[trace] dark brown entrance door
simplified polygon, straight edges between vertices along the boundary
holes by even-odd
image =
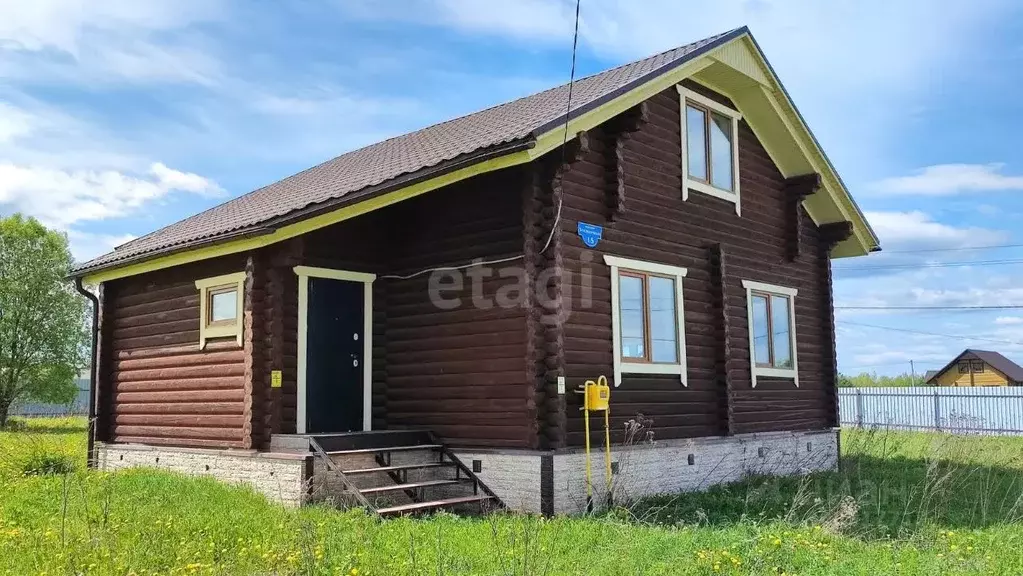
[[[359,431],[363,430],[363,372],[365,368],[364,347],[364,283],[326,278],[309,277],[308,282],[308,293],[306,347],[306,433],[317,433]]]

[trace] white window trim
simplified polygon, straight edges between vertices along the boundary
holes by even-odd
[[[795,318],[795,300],[798,290],[793,288],[763,283],[750,280],[742,280],[742,284],[746,291],[746,299],[748,316],[749,344],[752,388],[757,386],[757,376],[781,378],[791,378],[795,386],[799,387],[797,353],[797,338]],[[758,367],[755,358],[752,295],[753,291],[790,297],[789,308],[790,345],[793,365],[792,369],[765,367]]]
[[[195,285],[200,292],[200,322],[199,349],[204,350],[207,340],[215,338],[225,338],[234,336],[238,345],[242,346],[243,321],[245,272],[237,272],[224,275],[196,280]],[[233,325],[213,326],[208,326],[208,293],[210,289],[234,284],[237,289],[237,298],[236,321]]]
[[[734,203],[736,215],[741,216],[739,160],[739,137],[738,122],[743,118],[741,113],[680,85],[675,85],[680,95],[681,147],[682,167],[682,200],[687,202],[690,189]],[[722,190],[707,183],[689,179],[688,168],[687,131],[686,120],[686,101],[691,101],[706,107],[727,117],[731,118],[732,122],[733,191]]]
[[[671,374],[678,375],[682,384],[688,387],[685,335],[683,288],[683,279],[687,274],[687,268],[630,259],[616,256],[604,255],[604,262],[611,267],[611,291],[613,346],[613,380],[615,388],[621,385],[623,374]],[[676,295],[676,321],[678,352],[678,364],[623,362],[621,351],[621,336],[619,294],[619,273],[621,269],[670,276],[675,279]]]
[[[363,362],[363,431],[370,431],[372,424],[372,372],[373,368],[372,331],[373,308],[372,303],[372,284],[376,278],[376,274],[303,266],[295,266],[294,271],[298,277],[298,293],[299,299],[298,322],[297,394],[296,421],[296,433],[305,434],[306,418],[306,365],[308,318],[308,282],[310,277],[360,282],[364,283]]]

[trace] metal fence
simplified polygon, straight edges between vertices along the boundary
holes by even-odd
[[[13,416],[54,416],[77,415],[86,415],[88,410],[89,390],[89,379],[78,379],[76,382],[78,389],[77,395],[73,401],[67,404],[29,403],[15,405],[9,413]]]
[[[959,433],[1023,435],[1023,387],[958,388],[952,387],[891,387],[887,388],[839,388],[840,419],[843,426],[913,430],[926,430]]]

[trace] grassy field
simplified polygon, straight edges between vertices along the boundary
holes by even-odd
[[[0,433],[0,574],[342,574],[354,576],[376,574],[791,574],[1023,574],[1023,501],[1023,439],[861,432],[843,434],[843,470],[795,479],[756,478],[701,494],[653,498],[597,517],[544,519],[514,514],[468,519],[442,515],[427,519],[379,521],[360,512],[341,512],[325,508],[282,509],[249,490],[211,481],[143,470],[111,474],[83,471],[84,432],[81,420],[37,420],[21,431]]]

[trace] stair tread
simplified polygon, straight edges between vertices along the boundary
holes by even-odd
[[[350,449],[343,450],[325,451],[329,455],[342,455],[393,452],[419,450],[435,450],[443,447],[439,444],[422,444],[420,445],[410,445],[372,448]]]
[[[464,503],[484,502],[492,499],[493,497],[481,494],[478,495],[460,497],[430,501],[408,504],[378,509],[377,511],[380,515],[399,514],[405,512],[412,512],[432,509]]]
[[[444,462],[436,462],[418,463],[399,465],[384,466],[369,468],[346,470],[342,472],[347,475],[379,472],[393,472],[407,470],[431,468],[448,467],[454,466],[454,462],[446,461]]]
[[[376,494],[386,492],[396,491],[428,487],[434,487],[461,484],[470,480],[463,478],[461,479],[455,479],[433,480],[417,482],[398,484],[375,487],[367,488],[360,488],[360,492],[364,494]]]

